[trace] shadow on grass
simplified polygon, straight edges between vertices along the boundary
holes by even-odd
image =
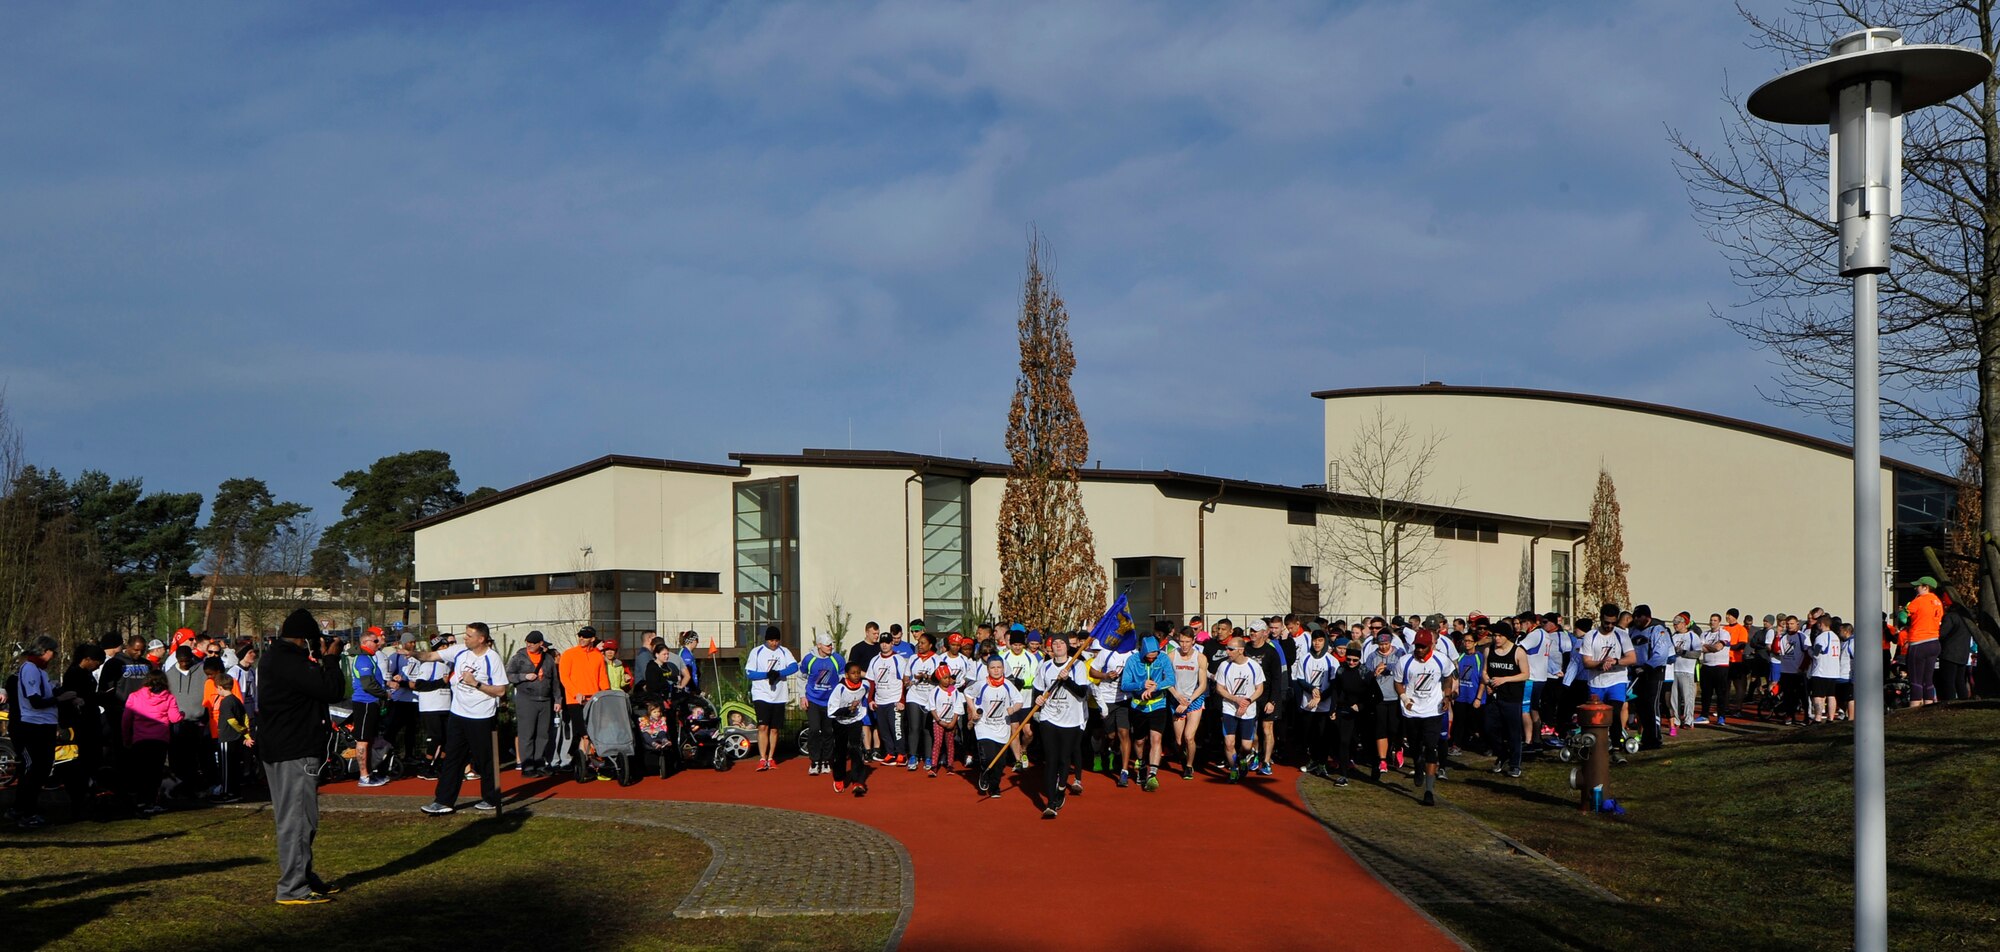
[[[495,837],[516,832],[531,816],[525,813],[503,813],[498,816],[466,822],[458,829],[413,851],[372,868],[351,873],[339,878],[336,884],[344,888],[353,888],[375,880],[418,870],[468,850],[474,849]],[[439,817],[441,823],[462,822]]]
[[[35,887],[12,889],[0,896],[0,923],[6,923],[11,937],[24,941],[22,948],[38,948],[67,936],[85,924],[100,920],[124,901],[150,896],[155,888],[185,888],[180,881],[238,867],[258,864],[261,860],[247,856],[201,862],[158,864],[132,867],[111,872],[70,874],[37,877]],[[125,889],[104,895],[79,895],[136,886],[148,888]],[[66,895],[79,897],[50,902]]]

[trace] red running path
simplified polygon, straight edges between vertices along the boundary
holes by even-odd
[[[877,768],[866,798],[834,794],[828,777],[809,777],[804,762],[792,761],[760,774],[749,761],[726,773],[696,769],[622,788],[615,783],[525,780],[510,770],[503,779],[508,798],[541,796],[737,803],[805,811],[850,819],[879,829],[901,842],[912,858],[916,903],[899,947],[906,952],[1076,949],[1160,952],[1196,949],[1266,952],[1393,948],[1400,952],[1457,951],[1461,946],[1392,892],[1339,847],[1299,798],[1295,768],[1235,785],[1203,775],[1190,782],[1163,774],[1159,792],[1117,788],[1105,775],[1090,775],[1083,795],[1070,797],[1059,819],[1042,820],[1038,800],[1017,788],[1010,771],[1001,799],[979,799],[964,774],[932,777],[898,768]],[[366,791],[347,783],[326,786],[326,792],[428,796],[431,784],[407,779]],[[477,782],[468,782],[460,793],[465,806],[477,796]],[[1136,898],[1147,882],[1155,888],[1152,901]],[[1045,913],[1068,907],[1052,927]]]

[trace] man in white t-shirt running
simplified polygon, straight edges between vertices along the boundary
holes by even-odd
[[[500,802],[497,756],[492,745],[500,701],[507,693],[508,678],[504,659],[492,648],[488,626],[479,622],[467,623],[458,645],[439,652],[416,653],[410,645],[398,646],[419,661],[441,660],[449,666],[451,695],[444,748],[445,762],[440,766],[433,802],[421,808],[425,814],[438,815],[454,813],[465,767],[477,764],[482,796],[474,807],[487,813],[498,809]]]
[[[1415,748],[1422,795],[1420,802],[1426,806],[1435,806],[1434,787],[1442,750],[1445,707],[1455,688],[1455,668],[1434,650],[1437,633],[1422,629],[1413,640],[1413,653],[1399,661],[1395,668],[1395,687],[1402,707],[1406,733]]]
[[[1226,659],[1216,668],[1213,680],[1217,697],[1221,704],[1221,725],[1229,783],[1240,781],[1243,763],[1254,761],[1259,733],[1259,701],[1264,695],[1265,675],[1261,664],[1248,658],[1245,638],[1233,635],[1229,641]]]

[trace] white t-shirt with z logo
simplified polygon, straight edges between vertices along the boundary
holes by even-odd
[[[1420,718],[1439,716],[1443,713],[1445,698],[1443,683],[1453,675],[1453,667],[1434,651],[1428,659],[1420,660],[1413,655],[1403,659],[1395,670],[1396,682],[1404,687],[1405,716]]]
[[[983,678],[966,692],[966,703],[969,712],[976,712],[978,718],[974,724],[974,734],[977,739],[1005,743],[1011,734],[1011,726],[1006,720],[1014,707],[1024,702],[1023,693],[1010,682],[1004,680],[997,686]]]
[[[1255,689],[1265,681],[1262,665],[1255,661],[1236,662],[1224,661],[1215,671],[1215,681],[1219,689],[1238,699],[1250,699]],[[1242,717],[1236,702],[1222,698],[1225,714]],[[1258,705],[1252,702],[1252,716],[1257,711]]]

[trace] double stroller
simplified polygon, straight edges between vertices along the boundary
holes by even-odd
[[[728,710],[729,705],[717,705],[704,695],[691,692],[680,692],[672,699],[671,712],[677,734],[673,745],[681,768],[704,765],[718,771],[726,771],[732,768],[735,761],[749,755],[752,746],[741,726],[725,723],[725,715],[735,713]]]

